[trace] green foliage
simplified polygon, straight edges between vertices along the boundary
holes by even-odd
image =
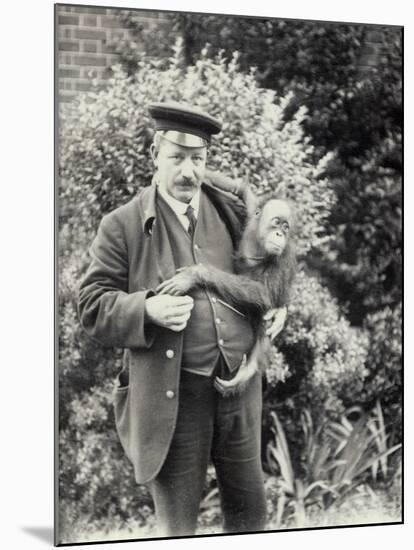
[[[269,412],[276,409],[283,422],[289,439],[292,443],[301,441],[303,437],[299,426],[301,411],[309,407],[318,423],[327,418],[337,420],[350,406],[357,405],[366,410],[372,409],[379,398],[381,402],[386,424],[391,427],[390,440],[395,443],[401,440],[402,420],[401,400],[402,384],[401,344],[402,340],[401,305],[369,315],[366,319],[363,330],[352,326],[341,313],[341,309],[328,290],[316,277],[300,272],[297,276],[286,326],[276,342],[275,360],[269,367],[266,374],[268,382],[265,404],[265,439],[269,439]],[[297,464],[300,460],[299,451],[293,457]]]
[[[251,18],[198,14],[176,14],[176,28],[185,38],[187,63],[191,64],[195,62],[207,42],[213,55],[221,50],[229,52],[236,50],[241,51],[241,68],[247,72],[251,66],[258,66],[258,81],[262,87],[276,90],[283,94],[292,83],[315,84],[324,84],[331,79],[343,83],[348,79],[348,67],[354,63],[359,52],[365,30],[364,26],[344,24],[335,24],[307,21],[289,21],[277,19]]]
[[[293,514],[297,526],[301,527],[306,525],[306,505],[315,498],[313,493],[322,489],[327,489],[325,484],[321,479],[313,480],[308,484],[295,476],[294,470],[285,433],[276,413],[272,412],[271,416],[273,423],[274,443],[269,443],[267,447],[267,460],[271,470],[280,476],[279,483],[281,490],[276,509],[276,525],[280,526],[286,505],[293,507]]]
[[[367,316],[364,326],[370,335],[370,344],[367,359],[367,366],[369,373],[365,382],[360,398],[363,403],[369,403],[372,407],[376,400],[380,398],[384,411],[385,421],[393,427],[393,438],[400,440],[402,428],[401,394],[402,390],[402,316],[401,303],[394,308],[387,308]]]
[[[264,406],[265,410],[265,441],[270,438],[269,412],[276,410],[283,421],[289,440],[299,442],[303,439],[300,423],[301,411],[305,408],[311,409],[319,422],[328,417],[336,420],[360,396],[369,372],[366,363],[369,342],[367,333],[351,326],[342,314],[341,309],[329,292],[316,277],[300,271],[295,280],[286,326],[276,341],[277,349],[274,362],[269,366],[266,373],[268,384]],[[298,446],[292,460],[299,461]]]
[[[135,484],[133,470],[121,447],[115,432],[115,425],[112,408],[112,381],[108,380],[104,385],[82,392],[70,402],[66,404],[68,411],[68,420],[65,428],[60,430],[59,455],[59,471],[60,499],[59,504],[63,539],[73,541],[74,530],[79,522],[87,522],[90,530],[103,528],[127,528],[131,519],[143,526],[154,508],[146,487]]]
[[[366,479],[365,475],[371,467],[374,481],[380,464],[385,475],[384,465],[388,456],[400,449],[400,444],[388,447],[385,425],[378,419],[382,418],[381,405],[377,403],[376,409],[370,413],[360,414],[354,423],[348,419],[358,411],[354,408],[342,416],[339,422],[323,421],[315,428],[310,412],[306,409],[302,410],[300,421],[304,436],[303,461],[304,475],[298,474],[291,457],[289,446],[283,427],[276,413],[271,412],[273,439],[267,446],[267,461],[272,473],[279,476],[276,512],[276,527],[280,527],[283,517],[289,524],[292,520],[297,527],[308,526],[308,511],[313,505],[327,511],[334,503],[338,505]]]
[[[69,419],[70,405],[82,392],[103,384],[121,368],[121,350],[110,350],[103,348],[101,344],[90,339],[82,329],[79,323],[77,311],[77,285],[86,259],[79,259],[85,255],[85,251],[81,250],[78,254],[67,255],[63,253],[59,265],[60,270],[59,279],[59,359],[58,363],[59,381],[59,424],[61,429],[66,429]]]
[[[102,215],[132,197],[140,187],[150,182],[152,165],[148,149],[148,129],[151,125],[147,110],[150,101],[180,100],[202,108],[224,121],[221,137],[211,144],[209,160],[210,167],[238,177],[243,176],[256,185],[259,192],[277,188],[297,203],[299,252],[304,253],[323,242],[325,224],[334,200],[328,180],[322,176],[330,155],[325,156],[315,165],[312,160],[314,151],[304,134],[302,125],[306,117],[306,109],[300,108],[288,123],[283,116],[292,96],[278,99],[273,92],[258,87],[253,73],[245,75],[239,71],[236,55],[228,64],[222,57],[212,60],[204,57],[193,66],[182,68],[181,48],[177,44],[176,53],[166,69],[161,71],[155,62],[141,62],[137,75],[128,77],[120,68],[116,69],[107,89],[88,94],[80,98],[76,117],[62,116],[60,160],[60,176],[61,223],[72,233],[69,245],[78,246],[81,242],[90,240]]]

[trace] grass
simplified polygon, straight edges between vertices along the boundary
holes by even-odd
[[[365,525],[380,523],[393,523],[401,521],[401,488],[398,481],[389,489],[378,489],[374,491],[367,485],[361,485],[351,493],[347,497],[340,505],[334,504],[326,511],[310,506],[307,510],[307,520],[305,525],[282,522],[277,528],[276,512],[274,504],[274,478],[269,475],[266,480],[269,519],[266,530],[273,531],[299,528],[310,528],[340,526]],[[141,522],[131,520],[122,528],[106,523],[92,525],[86,521],[78,521],[76,526],[67,527],[61,538],[62,543],[71,543],[134,539],[143,539],[157,537],[154,516],[150,513],[144,526]],[[211,506],[206,507],[200,514],[197,534],[222,534],[221,520],[218,505],[218,499],[211,499]]]

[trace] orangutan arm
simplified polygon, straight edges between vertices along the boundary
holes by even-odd
[[[157,289],[157,293],[161,294],[180,295],[186,294],[189,290],[197,286],[200,286],[215,292],[225,301],[236,307],[246,309],[250,312],[259,312],[263,313],[269,309],[270,305],[270,299],[264,284],[260,281],[254,280],[242,275],[237,275],[222,271],[210,265],[198,264],[193,266],[182,268],[178,270],[176,275],[160,284]]]
[[[219,172],[215,171],[207,170],[206,175],[207,180],[215,187],[229,193],[233,194],[244,202],[249,219],[254,214],[257,204],[257,200],[255,195],[246,181],[241,178],[231,178]]]

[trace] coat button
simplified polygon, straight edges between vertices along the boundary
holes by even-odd
[[[216,318],[216,324],[220,324],[221,323],[221,319],[220,318]]]
[[[224,340],[220,338],[218,341],[218,343],[221,347],[224,343]]]
[[[214,297],[212,297],[212,302],[215,303],[217,302],[217,299]]]
[[[168,390],[166,393],[166,397],[169,399],[170,399],[174,398],[175,395],[173,391],[172,390]]]
[[[166,357],[170,359],[172,359],[174,356],[174,351],[172,349],[168,349],[167,351],[166,349]]]

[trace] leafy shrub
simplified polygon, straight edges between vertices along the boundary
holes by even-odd
[[[303,408],[309,408],[315,417],[315,422],[320,422],[326,418],[338,419],[361,395],[368,372],[366,362],[369,341],[367,333],[351,326],[342,314],[340,307],[327,289],[321,285],[316,276],[300,271],[295,280],[286,326],[276,341],[277,350],[275,362],[269,366],[266,374],[268,382],[265,403],[265,442],[270,438],[270,412],[277,409],[289,440],[297,443],[296,452],[292,460],[299,460],[299,449],[302,438],[302,432],[300,428],[300,415]]]
[[[367,366],[369,373],[360,396],[361,401],[372,406],[376,399],[380,399],[383,408],[386,423],[392,425],[392,437],[399,442],[401,437],[402,421],[401,395],[402,391],[402,318],[401,303],[394,308],[387,307],[383,310],[367,316],[364,326],[370,336],[370,343],[367,358]]]
[[[273,438],[267,446],[267,459],[270,470],[279,477],[279,490],[275,495],[277,499],[276,514],[276,527],[280,526],[284,512],[290,509],[289,521],[293,521],[299,527],[308,526],[308,517],[309,509],[316,506],[325,511],[334,504],[340,503],[365,481],[372,470],[372,480],[376,482],[376,474],[380,465],[385,476],[387,471],[384,466],[388,457],[400,449],[401,445],[388,446],[385,426],[382,421],[382,410],[378,401],[376,408],[368,413],[362,413],[355,407],[343,414],[338,422],[329,421],[325,419],[318,423],[316,428],[308,408],[301,411],[300,424],[303,431],[303,459],[304,465],[303,472],[298,473],[292,460],[288,442],[282,425],[276,413],[271,412]],[[354,422],[350,421],[350,415],[358,416]]]
[[[316,166],[312,161],[313,149],[304,135],[302,124],[306,118],[306,109],[300,108],[290,122],[284,122],[283,114],[292,98],[288,96],[277,100],[274,92],[261,89],[256,84],[254,73],[246,74],[239,72],[236,55],[228,64],[221,56],[214,60],[203,58],[193,66],[184,69],[181,63],[181,50],[177,46],[177,51],[166,70],[160,71],[156,62],[141,62],[138,73],[128,77],[120,68],[116,69],[107,89],[80,97],[76,119],[63,113],[61,127],[60,174],[61,224],[71,233],[68,245],[74,247],[91,239],[103,214],[131,198],[139,188],[150,183],[152,167],[148,149],[148,129],[151,125],[146,107],[151,101],[180,100],[197,106],[224,121],[221,137],[213,142],[210,148],[210,166],[235,176],[246,176],[260,191],[277,188],[297,202],[300,252],[304,253],[321,242],[325,223],[333,203],[333,195],[329,183],[322,175],[330,156],[324,156]]]
[[[109,378],[103,386],[93,388],[89,391],[83,391],[67,405],[69,418],[66,427],[60,431],[59,473],[60,477],[59,503],[61,530],[61,538],[73,542],[73,535],[80,521],[89,524],[86,531],[114,528],[127,527],[130,520],[134,520],[136,524],[144,525],[149,514],[153,509],[152,501],[146,488],[135,483],[132,466],[124,454],[116,434],[112,406],[112,382]]]

